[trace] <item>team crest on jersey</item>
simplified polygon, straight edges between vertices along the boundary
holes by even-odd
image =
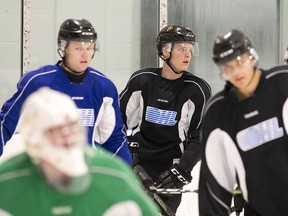
[[[149,106],[147,106],[145,117],[145,120],[149,122],[161,125],[172,126],[173,126],[178,122],[175,120],[177,113],[178,112],[167,110],[165,110]]]
[[[238,143],[241,150],[246,151],[253,149],[270,141],[274,140],[283,136],[284,135],[284,131],[282,127],[279,127],[279,123],[277,117],[273,117],[243,130],[239,132],[238,133],[236,137]]]

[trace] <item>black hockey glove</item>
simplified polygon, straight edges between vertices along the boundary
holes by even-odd
[[[173,164],[168,170],[160,174],[156,182],[157,187],[168,188],[179,188],[179,189],[183,188],[183,186],[191,182],[192,178],[191,173],[188,171],[186,171],[183,169],[177,164]]]
[[[127,142],[129,150],[131,154],[133,162],[133,166],[137,165],[139,162],[138,151],[139,153],[139,144],[137,140],[131,136],[127,136],[127,138],[128,142]]]

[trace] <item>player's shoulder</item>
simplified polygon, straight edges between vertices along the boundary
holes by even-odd
[[[133,73],[133,74],[137,75],[141,75],[156,76],[158,74],[159,70],[161,70],[160,68],[154,67],[146,67],[148,68],[143,68],[138,70]]]
[[[29,71],[25,73],[24,74],[21,79],[20,82],[30,82],[36,79],[37,79],[37,83],[39,79],[48,80],[47,76],[48,77],[51,77],[49,78],[50,80],[52,76],[53,77],[57,75],[57,71],[60,69],[56,66],[58,65],[45,65],[37,69]]]
[[[225,101],[225,91],[221,91],[217,93],[216,94],[209,98],[206,104],[204,113],[206,114],[211,111],[216,110],[221,111],[223,108]]]
[[[120,158],[116,157],[112,157],[114,156],[109,152],[101,147],[96,149],[88,147],[86,150],[86,158],[89,168],[89,169],[92,174],[114,178],[119,178],[123,180],[130,180],[135,178],[133,171],[132,173],[132,168],[125,162]]]
[[[143,68],[132,73],[132,74],[128,82],[139,80],[145,80],[149,79],[148,80],[157,76],[160,70],[160,68],[150,67],[146,67],[148,68]]]
[[[106,76],[106,75],[99,71],[91,67],[89,67],[87,68],[88,72],[88,76],[87,77],[89,80],[90,81],[94,82],[100,85],[105,89],[106,88],[116,88],[115,85],[111,79]]]
[[[109,78],[104,74],[98,70],[94,69],[96,68],[89,67],[87,69],[89,75],[90,73],[93,77],[97,77],[101,79],[105,79],[105,80]]]
[[[261,70],[263,74],[266,79],[275,78],[284,79],[282,78],[287,79],[284,77],[287,77],[288,79],[288,64],[284,63],[286,64],[282,63],[284,64],[280,64],[273,67],[267,70],[261,69]]]
[[[210,91],[211,89],[211,87],[206,80],[200,77],[195,75],[190,72],[186,72],[186,76],[185,78],[186,82],[194,82],[198,84],[203,87],[208,88]]]
[[[20,177],[28,176],[31,175],[32,171],[31,169],[32,163],[28,155],[24,152],[16,155],[1,163],[0,168],[0,179],[5,180],[14,179]],[[3,178],[4,176],[8,177],[10,178]]]
[[[121,158],[115,157],[109,152],[105,149],[101,147],[93,148],[89,146],[88,146],[86,150],[86,157],[90,167],[96,166],[105,167],[113,169],[126,169],[128,166]]]
[[[288,64],[280,64],[282,65],[278,65],[268,70],[263,70],[261,69],[262,74],[261,75],[261,81],[259,85],[264,85],[265,84],[267,90],[270,92],[268,89],[273,89],[275,96],[286,95],[288,94],[288,84],[287,86],[288,80]]]
[[[131,75],[127,83],[127,86],[131,89],[137,90],[142,88],[146,83],[156,78],[157,76],[160,72],[161,68],[157,68],[149,67],[148,68],[144,68],[136,71]]]
[[[209,97],[211,96],[211,91],[212,93],[211,87],[207,81],[202,78],[199,77],[189,72],[186,72],[186,74],[185,81],[183,82],[190,83],[192,85],[196,86],[202,91]]]
[[[45,65],[43,66],[42,66],[34,70],[29,71],[22,76],[26,77],[24,76],[29,77],[45,75],[53,74],[57,72],[58,70],[58,69],[57,65]]]

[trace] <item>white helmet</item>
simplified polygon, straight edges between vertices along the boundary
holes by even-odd
[[[84,148],[86,144],[86,134],[84,128],[80,126],[80,115],[75,104],[71,98],[63,93],[53,90],[47,87],[43,87],[30,95],[26,100],[22,108],[22,114],[19,123],[19,130],[27,147],[27,152],[34,161],[37,162],[44,160],[48,162],[60,171],[69,176],[74,177],[78,177],[87,174],[88,170],[84,157]]]

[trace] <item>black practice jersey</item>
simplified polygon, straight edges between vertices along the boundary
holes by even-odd
[[[162,68],[146,68],[133,73],[125,88],[120,95],[120,104],[123,117],[125,123],[128,128],[134,128],[133,137],[140,143],[139,152],[139,157],[140,163],[153,179],[162,172],[168,169],[173,164],[179,162],[183,169],[192,170],[193,166],[199,161],[200,156],[199,130],[206,101],[211,95],[210,87],[204,80],[197,77],[188,72],[184,72],[180,79],[174,80],[168,80],[160,76]]]
[[[201,136],[203,150],[199,186],[199,193],[200,215],[224,215],[228,215],[231,202],[231,194],[236,184],[240,186],[244,198],[257,213],[262,216],[288,216],[288,139],[287,135],[288,129],[288,65],[281,65],[266,71],[262,70],[261,78],[258,86],[252,96],[246,99],[239,101],[236,96],[234,86],[227,84],[225,90],[214,96],[207,104],[203,121]]]

